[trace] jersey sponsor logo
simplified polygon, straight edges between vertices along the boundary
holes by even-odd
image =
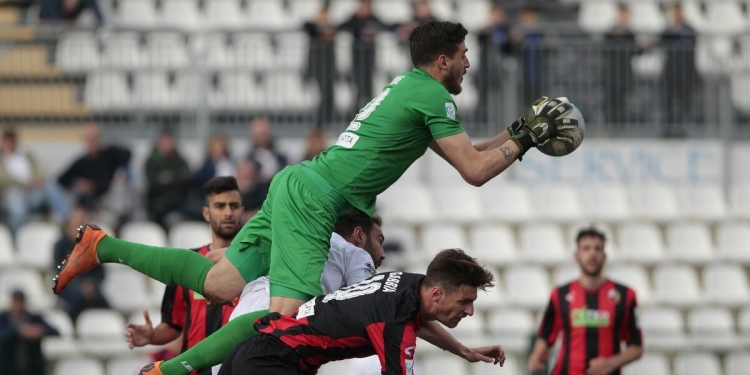
[[[396,290],[400,281],[400,276],[403,272],[395,272],[391,273],[386,281],[383,285],[383,292],[396,292]]]
[[[405,366],[406,374],[409,375],[413,375],[414,373],[414,360],[412,359],[405,359]]]
[[[365,267],[364,274],[365,278],[369,278],[375,275],[376,271],[375,267],[369,262],[367,262],[366,264],[365,262]]]
[[[390,85],[395,85],[399,83],[405,76],[396,76],[390,83]]]
[[[608,297],[616,304],[620,302],[621,298],[620,293],[615,289],[611,289],[608,294]]]
[[[359,138],[359,135],[353,133],[343,132],[339,137],[337,142],[336,143],[337,146],[339,146],[350,149],[356,144]]]
[[[609,311],[603,310],[595,310],[583,308],[578,309],[573,309],[571,312],[572,327],[608,327],[610,324],[610,315]]]
[[[301,305],[299,309],[296,317],[298,320],[314,315],[315,311],[315,298],[313,298],[313,299]]]
[[[451,119],[455,120],[456,118],[456,109],[454,104],[449,102],[450,103],[445,103],[446,116]]]
[[[415,346],[411,346],[404,349],[404,351],[405,355],[409,357],[413,357],[415,349]]]
[[[321,302],[326,303],[332,300],[345,300],[365,295],[371,294],[379,290],[382,285],[380,281],[386,276],[383,275],[378,275],[376,276],[353,285],[338,290],[325,296]]]
[[[190,364],[186,361],[181,361],[183,362],[180,362],[187,370],[191,372],[195,371],[193,367],[189,365]]]

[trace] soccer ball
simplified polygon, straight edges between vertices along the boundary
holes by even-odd
[[[573,106],[573,110],[569,111],[556,119],[562,119],[562,124],[558,125],[559,136],[551,138],[541,143],[537,146],[538,150],[547,155],[556,157],[568,155],[577,149],[584,139],[585,125],[584,117],[579,109],[573,103],[569,103]],[[557,98],[567,102],[567,98]]]

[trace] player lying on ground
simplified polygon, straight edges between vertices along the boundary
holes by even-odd
[[[468,31],[459,24],[447,22],[428,22],[414,29],[410,37],[410,49],[414,70],[397,76],[380,94],[361,110],[336,143],[316,158],[284,169],[273,178],[267,198],[258,214],[247,222],[221,260],[215,265],[203,256],[180,249],[161,248],[132,243],[109,237],[99,227],[88,225],[81,228],[76,245],[54,280],[54,292],[59,294],[72,279],[101,263],[122,263],[168,285],[181,285],[197,292],[214,302],[224,303],[239,295],[247,283],[265,275],[270,277],[271,311],[285,314],[293,311],[312,297],[323,294],[320,279],[327,257],[330,235],[339,216],[353,208],[372,216],[377,196],[389,187],[430,147],[448,161],[472,185],[480,186],[502,172],[529,149],[557,134],[557,118],[573,109],[570,104],[550,99],[540,111],[530,111],[514,125],[512,131],[504,130],[492,139],[472,145],[459,120],[459,113],[451,94],[460,94],[463,77],[469,67],[464,39]],[[255,318],[249,313],[239,319],[247,319],[248,327]],[[167,374],[178,367],[162,368]]]
[[[605,235],[594,228],[579,231],[577,238],[577,246],[575,258],[579,265],[581,273],[578,279],[554,289],[551,294],[549,303],[538,331],[538,338],[528,362],[529,371],[535,373],[546,369],[549,350],[555,343],[559,334],[564,331],[562,339],[563,343],[551,374],[619,375],[622,367],[640,358],[643,352],[642,333],[637,322],[637,303],[635,291],[627,286],[614,282],[602,275],[606,259],[605,246]],[[621,345],[624,341],[628,346],[621,353]]]
[[[477,292],[493,286],[493,275],[458,248],[441,251],[428,266],[426,275],[396,272],[378,274],[360,283],[308,301],[295,312],[287,315],[272,313],[254,323],[261,334],[243,342],[232,350],[223,363],[220,375],[284,375],[315,374],[320,366],[328,362],[377,354],[380,360],[382,374],[393,375],[412,374],[417,333],[425,322],[437,321],[450,328],[455,328],[464,317],[473,315]],[[500,345],[476,349],[487,356],[489,362],[504,365],[505,355]]]
[[[376,268],[380,266],[385,256],[382,246],[384,239],[381,227],[382,221],[378,216],[370,217],[360,213],[351,213],[343,216],[337,221],[335,230],[330,241],[329,258],[325,266],[321,282],[325,292],[330,293],[342,287],[355,284],[375,274]],[[164,363],[187,363],[190,368],[185,368],[185,372],[202,369],[207,369],[214,365],[220,364],[230,350],[247,336],[236,333],[245,331],[247,327],[234,327],[231,322],[238,316],[253,312],[267,310],[270,302],[268,277],[263,276],[245,286],[238,304],[229,317],[230,323],[220,329],[228,334],[218,336],[210,335],[175,358]],[[149,321],[142,325],[133,325],[125,334],[130,347],[139,347],[150,344],[164,344],[163,335],[175,339],[180,333],[164,322],[169,320],[165,319],[155,330]],[[171,308],[172,302],[163,307],[163,313],[170,313],[164,308]],[[154,370],[156,372],[162,364],[158,363]],[[221,340],[214,339],[221,336]]]

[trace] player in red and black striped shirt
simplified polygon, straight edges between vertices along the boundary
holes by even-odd
[[[256,321],[255,327],[261,334],[238,344],[226,358],[219,374],[224,375],[254,374],[259,375],[315,374],[320,366],[328,362],[377,354],[380,360],[382,375],[412,375],[417,333],[423,323],[436,320],[452,329],[465,317],[473,314],[473,303],[477,296],[477,290],[492,287],[493,275],[460,250],[454,249],[440,252],[428,267],[426,275],[396,272],[378,274],[359,283],[309,301],[291,314],[283,316],[274,312]],[[481,360],[502,364],[505,358],[501,346],[472,349],[475,354],[473,362]]]
[[[637,304],[634,290],[604,277],[602,273],[606,258],[604,250],[605,240],[604,234],[591,228],[580,231],[577,237],[577,248],[575,256],[582,272],[579,279],[556,288],[552,291],[549,303],[538,331],[538,338],[528,365],[530,372],[537,372],[545,370],[549,349],[562,331],[562,347],[551,375],[593,375],[620,374],[620,369],[627,364],[638,359],[642,354],[642,335],[637,322]],[[627,348],[621,352],[621,346],[623,342],[627,344]]]
[[[227,323],[233,310],[233,305],[208,305],[206,299],[198,293],[181,286],[166,287],[162,304],[162,322],[155,329],[152,325],[147,311],[143,311],[147,323],[143,325],[128,324],[126,338],[131,349],[149,344],[160,345],[176,340],[182,332],[182,353],[195,345]],[[216,262],[224,252],[212,251],[227,248],[241,227],[241,221],[244,210],[241,203],[241,196],[234,177],[216,177],[207,182],[204,188],[206,202],[203,211],[204,219],[209,222],[212,240],[211,244],[192,250],[210,258]],[[211,375],[211,368],[195,371],[193,375]]]

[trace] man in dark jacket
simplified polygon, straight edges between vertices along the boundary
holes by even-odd
[[[188,196],[192,181],[192,176],[188,164],[176,148],[174,134],[168,130],[164,130],[160,135],[152,153],[146,162],[145,166],[147,185],[147,206],[150,217],[166,229],[173,221],[181,219],[181,215],[186,212],[185,204],[188,200]],[[170,221],[170,216],[175,217]]]
[[[12,293],[10,310],[0,313],[0,369],[3,374],[24,375],[45,375],[45,360],[42,354],[41,345],[42,338],[46,336],[56,336],[60,333],[44,321],[41,316],[29,313],[26,309],[24,292],[17,290]]]

